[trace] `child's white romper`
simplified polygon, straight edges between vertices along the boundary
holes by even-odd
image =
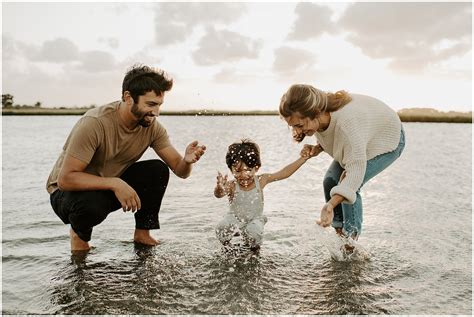
[[[259,246],[262,241],[264,224],[267,222],[267,217],[263,215],[264,200],[258,177],[254,175],[255,188],[249,191],[242,191],[237,181],[235,183],[235,190],[233,199],[230,203],[230,210],[219,223],[217,226],[216,231],[217,236],[222,243],[229,242],[239,229],[244,239],[252,247]]]

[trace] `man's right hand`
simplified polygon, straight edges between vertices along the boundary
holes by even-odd
[[[120,203],[124,212],[129,211],[133,213],[141,209],[141,202],[138,195],[134,189],[124,181],[120,178],[116,178],[113,187],[113,191]]]

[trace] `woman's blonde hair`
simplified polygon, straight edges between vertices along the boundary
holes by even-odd
[[[310,85],[302,84],[293,84],[282,97],[279,108],[279,112],[282,117],[287,118],[296,112],[300,113],[303,117],[308,117],[312,120],[324,112],[333,112],[341,108],[352,100],[350,96],[347,92],[342,90],[335,93],[325,92],[318,89]]]

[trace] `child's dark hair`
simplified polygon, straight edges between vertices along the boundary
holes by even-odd
[[[138,98],[140,95],[144,95],[148,92],[153,91],[158,95],[171,89],[173,85],[173,80],[169,78],[164,71],[140,64],[134,64],[127,72],[123,80],[122,89],[122,101],[123,99],[123,95],[125,91],[129,91],[134,103],[138,103]]]
[[[237,142],[230,145],[227,152],[226,157],[226,163],[230,170],[234,166],[240,162],[244,162],[249,168],[257,167],[261,166],[259,146],[254,142],[248,139],[242,139],[241,142]]]

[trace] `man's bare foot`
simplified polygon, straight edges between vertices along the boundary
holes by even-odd
[[[145,229],[135,229],[134,238],[134,242],[150,246],[154,246],[159,244],[159,241],[153,238],[150,234],[149,230]]]
[[[70,239],[71,251],[86,251],[90,250],[91,247],[90,247],[89,243],[83,240],[76,234],[72,228],[70,230]]]

